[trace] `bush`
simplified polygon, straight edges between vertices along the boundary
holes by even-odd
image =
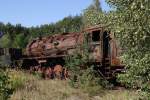
[[[25,83],[28,79],[27,80],[27,75],[20,71],[10,70],[9,73],[9,78],[10,76],[9,80],[11,83],[11,88],[15,90],[22,88],[23,88]]]
[[[140,95],[139,100],[149,100],[150,98],[150,93],[148,92],[146,92],[140,91]]]
[[[34,79],[33,77],[21,71],[19,71],[11,70],[7,68],[5,69],[0,69],[0,100],[7,100],[12,95],[14,91],[16,91],[20,89],[20,90],[24,88],[26,83],[27,82]]]
[[[85,34],[84,40],[85,40],[83,44],[84,45],[79,46],[76,50],[74,54],[75,55],[72,55],[66,58],[66,65],[68,68],[70,72],[70,74],[71,74],[69,83],[72,87],[76,88],[80,88],[86,92],[90,92],[88,93],[92,95],[99,93],[100,90],[102,90],[102,88],[108,86],[108,81],[105,80],[101,77],[100,76],[96,70],[94,70],[94,65],[90,65],[88,64],[89,60],[89,52],[88,52],[89,50],[88,43],[85,39],[86,39],[86,35]]]
[[[128,54],[124,54],[123,58],[125,63],[126,63],[126,72],[125,74],[121,74],[118,76],[118,80],[128,88],[138,89],[141,90],[142,98],[145,96],[147,96],[148,99],[150,96],[150,80],[149,82],[150,78],[150,54],[146,52],[145,53],[144,55],[142,52],[133,51],[135,52],[134,54],[132,51],[132,56]]]
[[[8,75],[8,72],[4,69],[0,69],[0,99],[3,100],[7,100],[13,92],[15,90],[11,88],[11,82],[8,80],[10,79]]]

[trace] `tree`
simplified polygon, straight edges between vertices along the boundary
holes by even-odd
[[[55,26],[55,27],[59,28],[59,31],[60,33],[65,32],[79,32],[83,24],[82,23],[82,17],[81,16],[77,16],[71,17],[73,16],[70,16],[66,17],[62,20],[57,22]]]
[[[93,5],[96,10],[102,12],[102,8],[101,7],[100,2],[101,1],[97,0],[92,1],[94,2],[94,5]]]
[[[16,35],[14,40],[13,47],[18,48],[25,48],[28,42],[28,40],[29,36],[24,36],[24,34],[19,34],[17,35]]]
[[[114,28],[117,36],[120,41],[121,45],[124,50],[123,55],[123,60],[126,65],[127,72],[119,77],[120,79],[126,86],[134,88],[138,88],[143,89],[143,87],[147,86],[150,79],[150,9],[150,5],[149,7],[150,1],[148,0],[107,0],[110,5],[116,9],[115,14],[115,16],[113,16],[110,22],[112,22],[112,28]],[[149,91],[150,89],[150,88],[148,89]]]
[[[95,25],[101,24],[105,24],[106,23],[106,19],[107,19],[106,13],[103,12],[101,7],[100,4],[99,0],[94,0],[93,3],[94,4],[91,4],[88,8],[84,10],[83,15],[83,22],[85,27],[89,27]]]
[[[2,38],[0,38],[0,47],[5,48],[9,47],[11,45],[10,36],[7,34],[5,34],[5,36],[4,34]]]

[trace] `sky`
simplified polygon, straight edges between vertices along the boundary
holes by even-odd
[[[92,2],[92,0],[0,0],[0,22],[6,23],[10,22],[12,24],[21,24],[24,26],[28,27],[35,26],[43,24],[47,24],[56,22],[62,19],[67,16],[72,15],[70,16],[80,15],[86,7],[87,8]],[[101,5],[103,10],[107,11],[110,9],[108,5],[106,4],[105,0],[99,0],[101,1]]]

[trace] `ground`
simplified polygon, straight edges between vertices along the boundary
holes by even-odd
[[[68,80],[47,80],[41,79],[35,76],[31,75],[24,74],[24,76],[28,77],[28,79],[29,80],[25,81],[24,85],[19,88],[18,87],[12,95],[10,99],[11,100],[137,100],[138,96],[138,92],[134,91],[127,90],[125,89],[119,88],[115,90],[105,90],[103,89],[101,90],[97,93],[95,94],[91,92],[93,91],[86,91],[80,88],[74,89],[76,88],[72,88],[68,83]]]

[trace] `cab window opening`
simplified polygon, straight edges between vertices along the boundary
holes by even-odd
[[[100,41],[100,31],[93,31],[92,34],[92,40],[93,42],[97,42]]]

